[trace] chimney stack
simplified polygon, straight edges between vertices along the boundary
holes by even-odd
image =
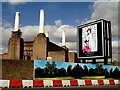
[[[20,30],[20,12],[16,12],[15,21],[14,31],[16,31]]]
[[[46,37],[49,37],[49,32],[46,32]]]
[[[42,8],[40,11],[40,16],[39,29],[39,33],[44,33],[44,10]]]
[[[62,46],[66,46],[65,37],[65,30],[63,30],[62,37]]]

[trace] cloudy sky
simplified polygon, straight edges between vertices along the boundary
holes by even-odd
[[[70,51],[76,51],[77,49],[76,35],[77,33],[77,26],[81,25],[81,24],[95,20],[101,19],[110,20],[112,24],[112,38],[113,56],[113,60],[118,60],[118,47],[119,49],[118,43],[120,39],[119,35],[118,34],[118,19],[119,21],[118,14],[118,2],[111,2],[108,0],[105,2],[100,2],[96,0],[98,2],[33,2],[31,1],[33,0],[28,0],[25,2],[21,2],[25,0],[23,0],[20,2],[15,2],[15,0],[6,0],[6,2],[2,2],[2,22],[1,21],[0,23],[2,23],[2,29],[0,32],[2,32],[2,43],[0,43],[1,46],[2,44],[2,48],[0,48],[0,52],[3,53],[7,52],[7,46],[8,40],[11,34],[11,31],[14,30],[14,23],[15,13],[16,11],[20,12],[20,23],[21,27],[20,28],[22,32],[22,36],[24,39],[25,40],[33,40],[34,38],[38,33],[39,17],[39,13],[40,9],[44,9],[45,11],[45,29],[44,33],[49,32],[49,36],[50,40],[51,41],[59,45],[61,45],[62,35],[62,31],[65,30],[66,32],[66,44]],[[30,1],[32,2],[28,2],[29,1]]]

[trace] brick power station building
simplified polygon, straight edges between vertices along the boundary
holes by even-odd
[[[65,31],[63,31],[62,40],[62,46],[59,46],[51,42],[50,41],[48,36],[48,32],[47,34],[44,34],[44,11],[42,8],[40,11],[40,19],[39,32],[37,36],[36,35],[33,41],[23,41],[25,40],[21,37],[22,33],[20,29],[20,13],[18,12],[16,12],[15,21],[14,32],[13,30],[10,39],[9,37],[8,46],[8,53],[4,53],[0,55],[1,59],[0,62],[1,66],[0,64],[2,70],[0,72],[0,79],[10,80],[11,79],[22,79],[29,80],[34,79],[34,60],[49,60],[54,61],[71,62],[76,62],[77,58],[77,53],[75,52],[69,52],[69,49],[66,47],[65,42]]]
[[[10,38],[9,37],[8,46],[8,53],[5,53],[1,55],[2,57],[2,59],[6,59],[19,60],[45,60],[52,59],[50,60],[55,61],[72,62],[76,62],[77,58],[77,53],[75,52],[69,52],[69,49],[66,47],[65,42],[65,31],[63,31],[62,40],[62,46],[59,46],[51,42],[50,41],[47,33],[45,36],[44,31],[44,11],[42,8],[40,11],[40,19],[39,32],[37,36],[36,35],[33,41],[25,41],[23,40],[25,39],[21,38],[22,32],[20,30],[20,13],[18,12],[16,12],[15,23],[14,31],[12,31],[12,34]]]

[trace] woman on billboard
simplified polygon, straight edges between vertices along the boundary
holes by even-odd
[[[93,52],[92,51],[94,47],[94,44],[92,36],[92,32],[91,28],[88,28],[86,31],[87,34],[84,41],[83,53],[89,52]]]

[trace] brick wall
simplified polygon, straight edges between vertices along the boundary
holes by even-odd
[[[24,44],[23,46],[24,42],[23,39],[18,37],[11,37],[10,39],[9,37],[8,48],[8,58],[11,59],[15,59],[20,60],[18,59],[23,59],[23,58]]]
[[[34,38],[33,45],[33,59],[43,59],[43,60],[47,59],[47,37],[46,39],[45,34],[41,33],[40,32],[37,36],[37,37]]]
[[[48,42],[48,57],[52,57],[52,61],[63,61],[64,62],[68,60],[66,60],[67,58],[66,53],[69,53],[65,51],[67,50],[65,49],[64,48],[57,45],[51,42]]]
[[[68,56],[69,62],[76,62],[77,60],[77,53],[75,52],[68,52]]]
[[[65,62],[65,52],[63,51],[49,51],[48,54],[48,56],[52,58],[52,61],[61,61]]]
[[[2,53],[4,54],[0,54],[0,59],[8,59],[8,53]]]
[[[34,68],[34,61],[30,60],[32,61],[15,60],[2,60],[1,59],[0,64],[2,64],[2,79],[10,80],[11,79],[20,79],[24,80],[25,78],[25,80],[30,79],[28,80],[33,79],[33,74],[34,76],[33,72]]]

